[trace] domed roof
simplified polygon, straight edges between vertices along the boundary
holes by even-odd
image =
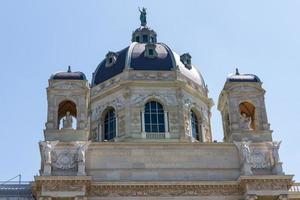
[[[58,72],[54,74],[50,77],[50,79],[55,80],[86,80],[86,77],[84,73],[80,72],[73,72],[72,73],[71,68],[69,65],[67,72]]]
[[[253,74],[240,74],[238,70],[239,69],[236,69],[236,73],[232,74],[230,74],[227,78],[226,82],[256,82],[260,83],[261,81],[258,76],[257,76]]]
[[[204,81],[200,73],[195,66],[191,65],[188,67],[181,61],[181,57],[170,49],[166,44],[160,43],[140,43],[134,42],[129,46],[120,51],[116,52],[110,52],[106,55],[106,59],[101,62],[96,69],[93,75],[92,86],[97,85],[123,72],[125,68],[136,70],[168,71],[171,71],[177,69],[184,75],[200,85],[205,85]]]
[[[180,56],[174,52],[165,44],[157,42],[157,35],[154,30],[147,26],[146,14],[146,10],[144,7],[140,12],[140,16],[141,26],[132,33],[132,41],[131,45],[117,52],[108,52],[105,59],[98,65],[93,75],[92,86],[95,86],[123,72],[124,69],[151,71],[173,71],[178,70],[182,74],[198,84],[205,87],[204,81],[200,73],[191,62],[191,56],[187,53]]]

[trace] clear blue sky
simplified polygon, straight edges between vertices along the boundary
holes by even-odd
[[[263,86],[266,90],[266,102],[269,121],[274,132],[273,136],[274,140],[283,140],[280,151],[281,159],[284,163],[284,171],[288,174],[296,174],[296,179],[300,182],[300,155],[299,151],[300,133],[300,92],[299,88],[300,64],[300,0],[270,0],[234,1],[212,0],[208,1],[192,0],[177,1],[171,0],[158,1],[150,0],[132,0],[108,1],[88,0],[84,1],[68,0],[35,1],[31,0],[1,0],[0,5],[0,63],[1,75],[0,82],[1,86],[0,93],[0,160],[0,180],[5,180],[21,173],[24,180],[32,180],[33,175],[37,174],[40,166],[40,156],[37,142],[42,139],[47,107],[46,89],[50,75],[58,70],[66,70],[68,65],[73,65],[73,69],[83,71],[90,81],[93,71],[109,50],[116,51],[130,45],[131,34],[139,25],[139,13],[137,8],[145,6],[148,10],[148,23],[158,34],[158,41],[166,43],[179,54],[188,52],[192,55],[193,63],[199,67],[210,90],[210,95],[217,105],[218,96],[222,88],[227,75],[233,72],[237,66],[241,73],[256,73],[264,82]],[[221,141],[223,136],[220,118],[220,114],[214,105],[212,121],[214,139]]]

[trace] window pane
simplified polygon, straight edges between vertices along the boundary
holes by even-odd
[[[165,128],[164,125],[159,125],[159,132],[165,132]]]
[[[164,114],[158,114],[158,123],[164,123]]]
[[[149,55],[153,55],[154,54],[153,49],[149,49]]]
[[[150,123],[150,114],[145,114],[145,123]]]
[[[138,35],[136,38],[136,42],[140,42],[140,39]]]
[[[155,111],[157,107],[156,106],[156,102],[151,102],[151,111]]]
[[[199,126],[198,122],[197,117],[193,111],[191,111],[191,119],[192,133],[192,137],[196,139],[197,140],[199,140]]]
[[[145,112],[149,112],[150,110],[150,103],[147,103],[145,106]]]
[[[165,131],[164,112],[163,108],[161,104],[155,101],[151,101],[145,105],[145,116],[144,114],[145,120],[145,131],[150,132],[163,132]],[[150,109],[149,112],[147,112],[146,111],[147,110]]]
[[[115,111],[112,109],[108,111],[105,116],[104,125],[104,138],[105,140],[109,140],[113,139],[116,135],[116,124]]]
[[[152,115],[151,113],[151,123],[157,124],[157,114],[153,113]]]
[[[157,125],[153,125],[152,123],[151,129],[152,127],[152,132],[158,132],[158,126]]]
[[[145,125],[145,130],[146,132],[150,132],[150,125],[148,124]]]
[[[157,103],[157,107],[159,110],[163,110],[163,108],[161,104],[159,103]]]
[[[148,36],[147,35],[143,35],[143,42],[148,42]]]

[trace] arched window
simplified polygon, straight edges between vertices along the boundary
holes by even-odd
[[[248,102],[241,102],[239,106],[240,113],[241,127],[244,130],[255,130],[255,106]]]
[[[200,129],[201,128],[200,125],[198,118],[194,111],[191,110],[191,125],[192,137],[197,140],[200,141],[202,141],[202,137]]]
[[[76,104],[73,102],[69,100],[64,100],[66,101],[63,101],[59,104],[58,109],[57,128],[60,129],[76,129],[77,123],[76,116],[77,118],[77,113]]]
[[[165,126],[164,111],[163,106],[159,103],[155,101],[151,101],[151,102],[146,103],[144,109],[145,130],[145,132],[165,132]]]
[[[108,109],[105,115],[104,120],[104,124],[103,122],[104,128],[103,126],[104,136],[104,140],[108,140],[107,141],[111,140],[116,137],[116,117],[115,110],[113,108],[109,108],[111,109]]]

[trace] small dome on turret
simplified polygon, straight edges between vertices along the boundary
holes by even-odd
[[[86,77],[84,73],[82,72],[76,71],[78,72],[73,72],[72,73],[71,68],[69,65],[67,72],[58,72],[52,75],[51,75],[50,79],[55,80],[86,80]]]
[[[260,83],[261,81],[258,76],[257,76],[253,74],[240,74],[238,69],[236,69],[236,73],[230,74],[227,78],[226,82],[256,82]]]

